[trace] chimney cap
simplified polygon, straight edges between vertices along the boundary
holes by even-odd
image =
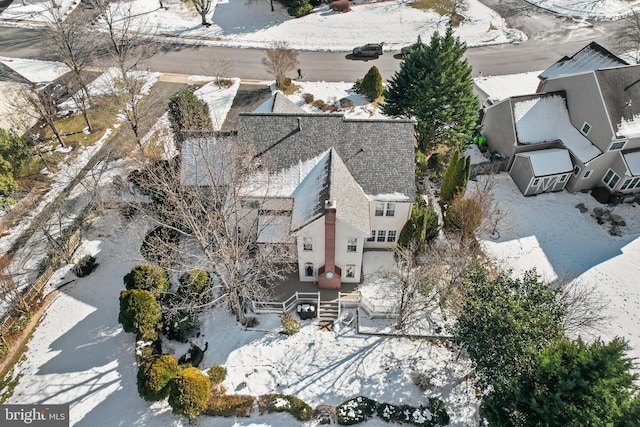
[[[326,200],[325,203],[325,209],[335,209],[336,207],[336,201],[334,200]]]

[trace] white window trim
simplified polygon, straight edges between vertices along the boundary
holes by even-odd
[[[349,253],[356,253],[358,250],[358,238],[348,237],[347,239],[346,248],[346,252]],[[350,247],[353,247],[353,250],[350,250]]]
[[[314,243],[312,237],[303,237],[303,241],[302,248],[304,252],[313,252]],[[308,244],[310,247],[311,248],[307,249],[306,245],[307,247]]]
[[[581,125],[580,131],[583,135],[587,136],[592,128],[592,125],[585,121],[582,126]],[[588,128],[586,132],[584,130],[585,126],[588,126]]]
[[[584,175],[583,173],[582,179],[586,179],[590,177],[593,172],[593,170],[585,170]]]
[[[621,181],[621,178],[613,169],[609,168],[604,176],[603,175],[602,181],[605,185],[613,191]],[[612,174],[608,181],[606,180],[606,176],[610,173],[608,172],[612,172]],[[612,187],[610,184],[614,179],[614,177],[618,177]]]
[[[625,141],[616,141],[611,144],[609,148],[609,151],[618,151],[623,149],[627,142],[627,140],[623,140]],[[621,143],[623,144],[618,148],[617,148],[612,147],[616,144],[620,144]]]

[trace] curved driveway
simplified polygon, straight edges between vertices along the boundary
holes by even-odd
[[[498,75],[545,69],[565,55],[571,55],[590,42],[595,40],[609,47],[607,42],[623,22],[596,22],[591,25],[584,22],[576,22],[539,11],[521,0],[482,0],[503,16],[511,27],[521,29],[530,39],[524,43],[470,48],[466,55],[474,70],[474,74]],[[212,70],[207,70],[207,65],[217,58],[224,58],[231,64],[230,75],[246,79],[271,79],[260,62],[264,55],[262,50],[178,45],[148,60],[146,66],[155,71],[188,74],[211,74]],[[315,81],[352,81],[365,75],[372,64],[378,66],[384,78],[389,78],[398,68],[400,61],[397,52],[387,52],[377,59],[367,61],[350,59],[345,52],[299,52],[299,61],[305,79]],[[0,56],[31,58],[44,58],[44,30],[2,27],[0,31]]]

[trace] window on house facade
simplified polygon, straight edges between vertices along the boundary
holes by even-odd
[[[539,179],[535,179],[533,182],[532,186],[537,187],[539,183],[540,180]]]
[[[314,273],[315,271],[313,263],[306,263],[304,269],[305,273],[305,277],[314,277]]]
[[[573,170],[573,172],[574,176],[578,176],[580,171],[580,170],[579,166],[575,166]]]
[[[313,238],[311,237],[304,237],[303,240],[303,251],[313,251]]]
[[[378,230],[377,235],[377,242],[385,242],[386,234],[386,230]]]
[[[617,150],[621,150],[625,145],[627,141],[620,141],[612,143],[609,149],[610,151]]]
[[[376,202],[375,216],[383,216],[384,214],[385,203],[379,202],[377,204]]]
[[[353,264],[347,264],[346,267],[346,278],[354,278],[355,276],[355,267],[357,267]]]
[[[620,189],[621,191],[628,190],[632,190],[637,188],[640,187],[640,177],[636,177],[634,178],[630,178],[626,179]]]
[[[560,175],[560,180],[558,181],[563,182],[567,179],[568,175],[566,174],[565,174],[561,176]]]
[[[584,173],[583,177],[581,178],[585,179],[589,177],[592,173],[594,171],[590,170],[586,170]]]
[[[347,238],[347,252],[356,252],[357,250],[357,238]]]
[[[386,208],[386,216],[395,216],[395,203],[389,202],[391,203],[387,203]]]
[[[371,231],[371,235],[368,239],[367,237],[367,242],[374,242],[375,240],[376,235],[376,231],[374,230]]]
[[[592,128],[590,124],[586,122],[584,122],[583,127],[582,125],[581,131],[585,136],[589,133],[591,128]]]
[[[603,181],[610,189],[614,189],[620,178],[612,169],[609,169],[605,175],[603,179]]]
[[[397,231],[395,230],[389,230],[387,236],[387,242],[395,242],[396,240]]]

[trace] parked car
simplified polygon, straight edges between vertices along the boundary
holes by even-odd
[[[401,55],[403,56],[407,55],[410,51],[416,47],[417,43],[414,43],[413,45],[407,46],[401,48]]]
[[[382,49],[383,43],[370,43],[353,49],[353,55],[359,57],[377,57],[383,54],[383,50]]]

